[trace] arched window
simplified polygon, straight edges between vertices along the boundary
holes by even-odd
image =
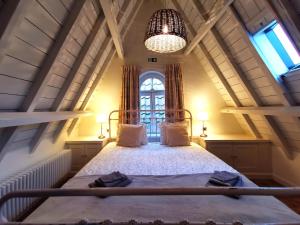
[[[149,71],[141,75],[140,80],[140,110],[147,110],[147,112],[141,112],[140,117],[142,122],[147,124],[147,128],[148,136],[153,137],[159,137],[160,135],[159,123],[163,120],[164,116],[165,102],[165,92],[164,77],[161,73],[153,71]]]

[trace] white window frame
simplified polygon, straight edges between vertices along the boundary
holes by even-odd
[[[165,82],[164,75],[156,71],[148,71],[140,75],[139,84],[139,88],[140,98],[143,96],[150,96],[150,110],[152,111],[151,114],[151,118],[155,118],[155,112],[154,114],[155,106],[155,96],[160,95],[164,95],[165,97]],[[160,80],[164,86],[164,90],[151,90],[143,91],[142,92],[141,87],[144,81],[151,78]],[[158,131],[154,133],[150,132],[150,138],[153,133],[156,138],[158,135],[159,130],[156,126],[154,120],[153,122],[154,124],[149,126],[154,127],[155,125],[155,130],[157,130]]]

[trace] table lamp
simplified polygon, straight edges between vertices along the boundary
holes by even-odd
[[[207,130],[207,127],[205,125],[205,121],[209,120],[208,119],[208,113],[206,112],[199,112],[198,116],[198,120],[202,121],[202,134],[200,134],[200,137],[207,137],[207,132],[206,134]]]
[[[97,137],[100,139],[106,138],[105,137],[103,134],[103,122],[104,124],[107,120],[106,115],[104,114],[99,114],[98,116],[97,114],[96,121],[96,122],[101,124],[101,134]]]

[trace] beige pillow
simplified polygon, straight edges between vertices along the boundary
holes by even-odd
[[[189,146],[190,144],[187,128],[186,126],[166,126],[166,133],[167,145],[170,146]]]
[[[187,122],[185,121],[181,121],[183,122],[168,123],[170,122],[162,122],[160,125],[160,144],[164,145],[168,145],[166,133],[166,127],[171,126],[183,126],[187,127]]]
[[[144,135],[144,130],[143,125],[138,125],[124,124],[120,124],[119,127],[119,132],[117,140],[117,144],[118,146],[131,147],[138,147],[141,145]]]

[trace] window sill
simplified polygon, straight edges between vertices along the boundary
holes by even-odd
[[[297,76],[299,80],[300,72],[300,66],[298,66],[298,67],[291,70],[284,74],[280,75],[280,77],[287,77],[291,78],[295,76],[296,78]]]

